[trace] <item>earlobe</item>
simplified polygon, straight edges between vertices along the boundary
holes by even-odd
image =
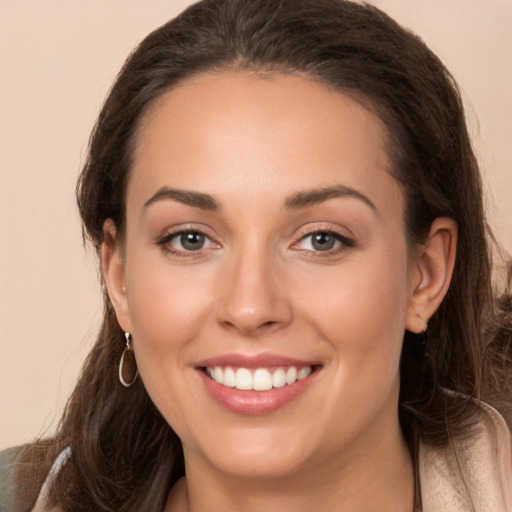
[[[112,304],[115,310],[118,321],[123,330],[127,332],[131,331],[129,311],[126,288],[124,262],[122,256],[119,241],[117,237],[117,230],[115,224],[110,218],[104,222],[103,229],[104,238],[101,247],[101,270],[106,287]]]
[[[419,333],[424,331],[429,320],[438,308],[447,293],[451,280],[455,263],[457,240],[457,223],[452,219],[443,217],[435,219],[432,224],[426,243],[418,248],[413,258],[410,279],[410,296],[406,322],[406,329],[412,332]]]

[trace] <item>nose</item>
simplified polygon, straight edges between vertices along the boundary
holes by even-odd
[[[268,254],[263,251],[249,250],[244,250],[227,262],[222,284],[223,292],[217,308],[218,320],[224,328],[235,330],[246,336],[257,336],[264,333],[280,329],[289,324],[292,318],[292,308],[286,293],[287,289],[276,261]]]

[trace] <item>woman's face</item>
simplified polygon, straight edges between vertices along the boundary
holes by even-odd
[[[331,460],[341,465],[395,441],[400,431],[398,421],[399,361],[404,329],[415,320],[411,301],[416,273],[404,232],[404,201],[400,186],[390,175],[383,126],[375,116],[347,96],[302,77],[277,75],[264,78],[251,73],[202,74],[173,89],[158,100],[141,123],[127,195],[127,222],[123,260],[116,281],[127,288],[117,302],[118,318],[124,330],[131,332],[139,370],[150,397],[182,441],[188,466],[213,468],[228,473],[252,475],[284,475]]]

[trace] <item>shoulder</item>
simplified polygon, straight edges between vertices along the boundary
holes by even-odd
[[[62,464],[69,458],[70,448],[63,450],[57,458],[51,456],[49,448],[52,442],[46,440],[7,449],[0,452],[0,512],[37,512],[48,511],[45,505],[47,492],[52,480],[58,472]]]
[[[71,449],[68,447],[61,452],[54,461],[50,470],[42,486],[38,497],[34,506],[31,510],[31,512],[60,512],[60,507],[54,508],[50,508],[47,502],[48,500],[48,491],[55,478],[57,478],[62,465],[67,462],[71,455]]]
[[[432,512],[442,510],[448,512],[464,512],[470,509],[476,512],[512,512],[512,476],[511,433],[503,417],[492,406],[479,402],[477,414],[478,422],[472,434],[463,439],[452,439],[448,446],[440,448],[420,443],[418,464],[423,508],[423,512]]]
[[[0,512],[28,512],[31,506],[23,498],[19,490],[16,478],[19,466],[19,459],[26,447],[25,445],[7,449],[0,452]]]

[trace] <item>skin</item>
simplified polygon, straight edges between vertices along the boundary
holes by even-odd
[[[159,98],[142,120],[127,195],[127,226],[122,245],[116,242],[116,230],[111,220],[106,222],[101,266],[121,327],[131,334],[140,375],[152,400],[183,442],[187,476],[173,488],[165,510],[268,511],[412,511],[414,495],[412,462],[398,423],[399,361],[404,329],[420,332],[447,292],[455,255],[456,227],[450,219],[437,219],[424,246],[409,248],[404,231],[404,200],[401,187],[389,173],[390,163],[385,150],[386,130],[373,114],[348,97],[304,77],[226,72],[196,76]],[[251,416],[228,411],[208,394],[196,368],[198,361],[228,353],[255,355],[267,352],[320,364],[305,392],[275,412]],[[303,206],[289,206],[289,198],[300,192],[335,186],[356,191]],[[164,187],[207,194],[218,204],[215,210],[182,203],[176,196],[156,195]],[[200,231],[207,236],[201,250],[185,250],[175,232]],[[342,237],[326,252],[312,245],[311,232],[332,232]]]

